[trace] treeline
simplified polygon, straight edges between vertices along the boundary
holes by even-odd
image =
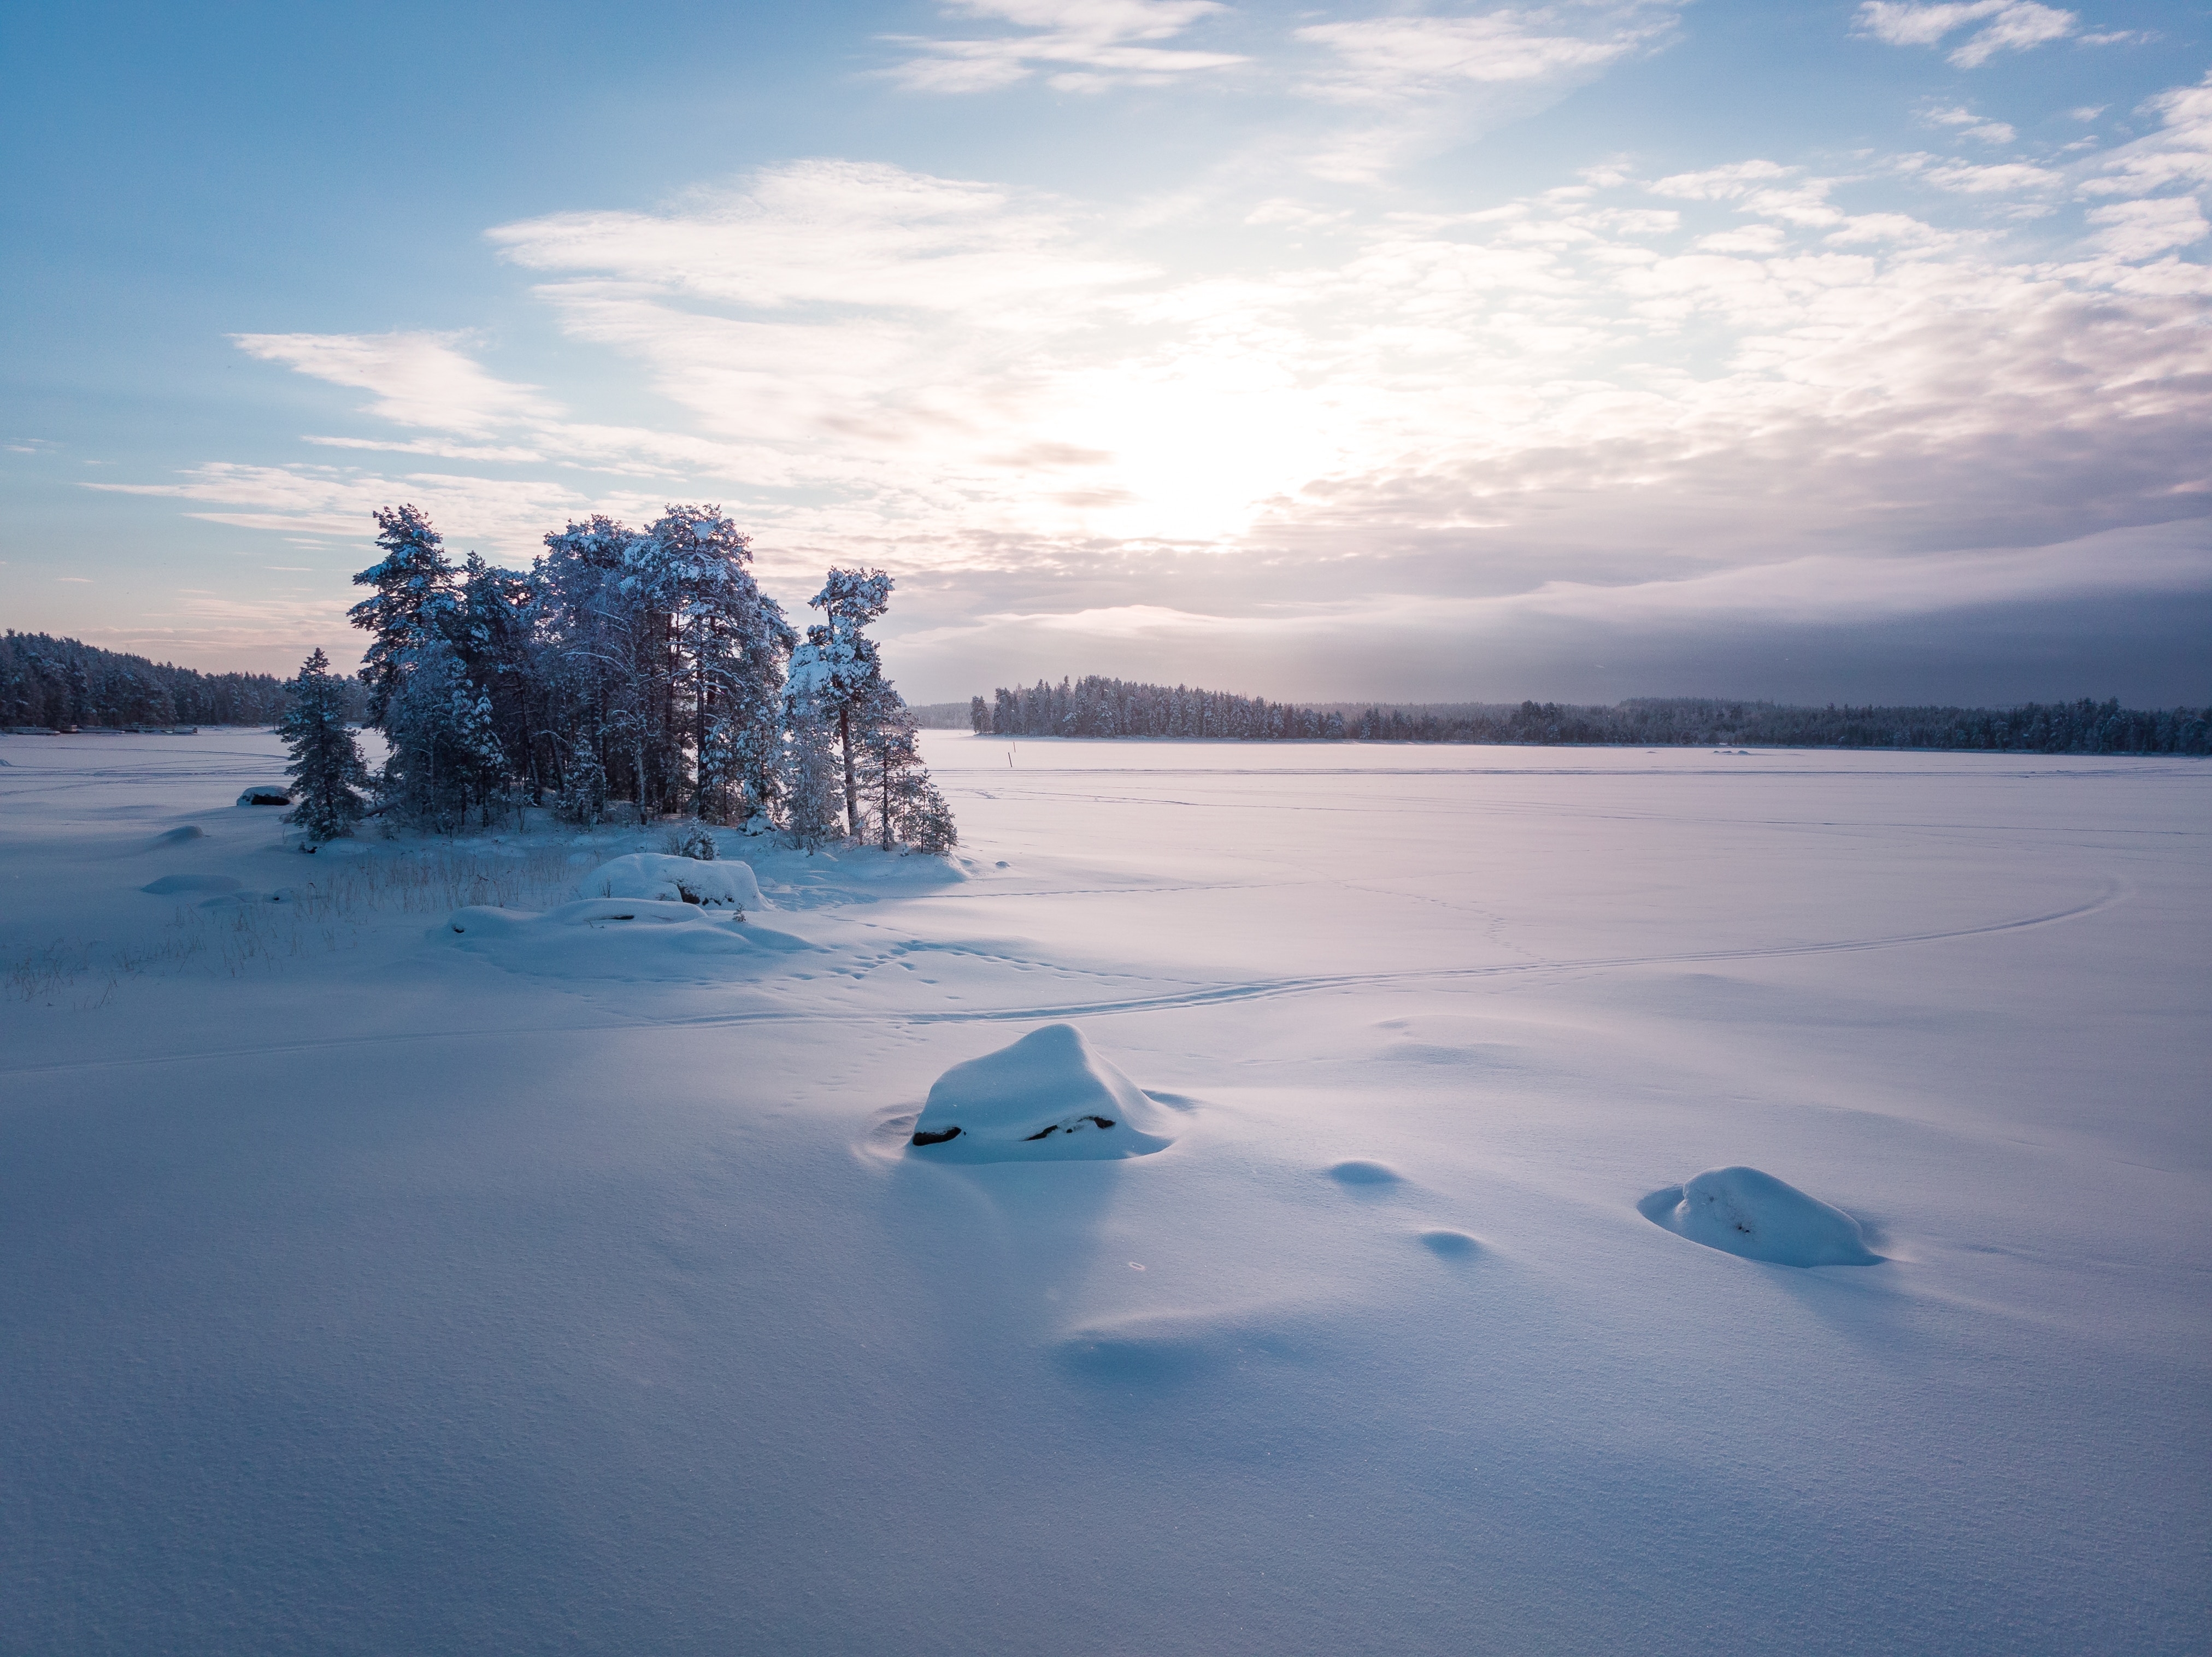
[[[363,664],[368,721],[386,734],[389,755],[372,784],[380,808],[404,823],[441,831],[536,803],[574,823],[669,816],[782,830],[803,844],[859,838],[941,852],[955,843],[952,817],[921,761],[914,722],[865,630],[884,613],[893,582],[880,571],[832,570],[810,605],[821,614],[801,635],[751,577],[750,540],[714,507],[676,507],[642,529],[599,515],[544,537],[546,551],[526,572],[495,568],[472,554],[456,566],[428,519],[410,504],[377,512],[381,561],[354,579],[375,591],[349,614],[371,637]],[[298,691],[305,706],[313,674],[304,669]]]
[[[1090,676],[1073,683],[1065,679],[1056,686],[1042,680],[1030,688],[998,689],[988,704],[980,696],[970,699],[970,726],[976,732],[1036,736],[1221,738],[1240,740],[1340,740],[1351,734],[1343,716],[1227,693]]]
[[[2212,709],[2128,710],[2115,699],[1990,709],[1863,706],[1793,707],[1771,703],[1694,698],[1638,698],[1611,706],[1580,706],[1550,703],[1463,706],[1445,710],[1375,705],[1356,710],[1301,707],[1187,687],[1150,685],[1093,676],[971,698],[971,728],[1011,735],[1086,737],[1149,736],[1246,740],[1342,740],[1427,743],[1878,748],[2101,754],[2212,754]]]
[[[286,709],[286,682],[272,675],[240,673],[209,673],[83,644],[76,639],[9,630],[0,639],[0,726],[115,728],[136,725],[261,725],[276,722]],[[357,723],[366,712],[366,693],[357,679],[341,678],[334,681],[349,717]]]

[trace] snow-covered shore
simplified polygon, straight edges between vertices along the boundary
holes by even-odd
[[[846,1653],[2200,1652],[2212,1636],[2212,769],[2202,762],[1893,754],[1009,741],[924,734],[963,837],[958,864],[743,845],[763,905],[645,925],[556,915],[604,862],[663,849],[654,830],[286,850],[274,811],[230,803],[283,769],[272,737],[215,731],[195,737],[0,738],[0,1649],[49,1652],[813,1651]],[[930,1161],[908,1140],[940,1075],[1058,1022],[1158,1106],[1162,1149],[1108,1160]],[[1855,1223],[1875,1263],[1794,1267],[1707,1246],[1655,1196],[1741,1165]],[[515,917],[455,931],[462,908]]]

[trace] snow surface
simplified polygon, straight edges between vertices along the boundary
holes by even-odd
[[[572,911],[586,874],[664,844],[659,826],[336,843],[307,858],[275,813],[229,804],[282,764],[266,733],[0,740],[0,1648],[19,1652],[1667,1653],[2201,1654],[2212,1641],[2212,1160],[2205,1079],[2212,1053],[2212,773],[2201,762],[2003,756],[1009,741],[926,732],[928,758],[961,817],[961,865],[863,851],[812,858],[732,834],[793,948],[759,948],[754,913]],[[945,1073],[1056,1024],[1146,1093],[1175,1142],[1146,1157],[942,1166],[909,1148],[927,1092]],[[1769,1170],[1858,1223],[1877,1264],[1794,1269],[1687,1243],[1638,1211],[1668,1181],[1730,1167]],[[202,907],[139,890],[168,875],[221,876],[292,900]]]

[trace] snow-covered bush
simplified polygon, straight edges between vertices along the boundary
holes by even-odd
[[[592,871],[579,885],[579,897],[684,902],[707,907],[753,910],[765,906],[751,868],[739,860],[706,862],[689,857],[643,852],[617,858]]]

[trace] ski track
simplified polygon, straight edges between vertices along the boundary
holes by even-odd
[[[1595,972],[1657,966],[1684,966],[1869,952],[1996,935],[2077,920],[2113,907],[2129,896],[2128,884],[2114,878],[2096,898],[2067,908],[1966,928],[1875,937],[1698,951],[1301,977],[1196,987],[1184,991],[1115,999],[1006,1007],[904,1010],[756,1008],[737,1013],[659,1018],[614,1018],[594,1023],[572,1021],[550,1026],[501,1026],[410,1033],[388,1033],[203,1051],[198,1053],[77,1061],[0,1069],[0,1075],[23,1077],[316,1051],[405,1041],[659,1029],[701,1029],[763,1024],[927,1025],[1057,1020],[1197,1008],[1348,990]],[[983,956],[1026,966],[1100,976],[1048,961]]]

